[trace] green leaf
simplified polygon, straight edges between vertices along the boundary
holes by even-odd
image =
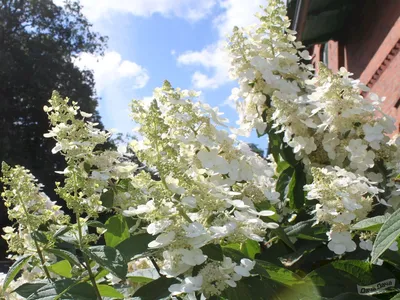
[[[9,285],[15,277],[24,266],[30,259],[33,256],[27,255],[29,256],[24,256],[15,261],[13,265],[10,268],[5,278],[3,285],[3,290],[6,290]]]
[[[327,227],[324,225],[319,224],[315,226],[312,225],[315,223],[315,220],[305,220],[307,221],[302,221],[294,224],[294,225],[286,227],[284,230],[288,236],[306,240],[325,241],[327,240],[326,232],[328,231]]]
[[[271,280],[275,281],[287,286],[292,286],[297,285],[304,284],[304,281],[297,275],[289,270],[275,265],[269,262],[255,259],[256,263],[252,273],[256,273]]]
[[[25,298],[28,298],[31,294],[35,293],[38,289],[46,285],[48,283],[46,282],[33,282],[31,283],[25,283],[20,286],[16,289],[13,291],[15,292],[21,296]]]
[[[70,264],[68,260],[63,260],[49,266],[48,267],[48,268],[50,271],[59,275],[67,278],[71,278],[72,276],[71,272],[72,270],[71,264]]]
[[[241,252],[235,249],[227,247],[223,247],[223,254],[226,256],[230,257],[234,262],[239,263],[242,258],[246,258],[246,256]]]
[[[231,243],[233,244],[228,244],[223,246],[223,248],[228,248],[238,251],[240,251],[240,246],[242,246],[238,243]]]
[[[154,236],[150,235],[146,233],[142,233],[144,234],[140,234],[134,235],[117,245],[116,249],[118,249],[123,256],[128,260],[132,258],[136,255],[145,253],[148,249],[148,243],[149,243],[154,240]]]
[[[85,172],[89,174],[91,170],[91,165],[89,163],[85,162],[84,163],[83,165]]]
[[[72,229],[71,228],[70,226],[62,226],[54,233],[53,237],[56,238],[63,235]]]
[[[280,193],[280,200],[283,201],[286,199],[288,193],[286,193],[286,189],[288,186],[290,182],[294,172],[294,168],[289,166],[288,168],[287,168],[281,173],[280,174],[276,184],[276,191]]]
[[[288,236],[285,232],[281,227],[278,227],[278,228],[271,230],[277,236],[289,247],[293,250],[295,251],[296,249],[294,245],[291,241]]]
[[[112,287],[108,285],[100,284],[97,285],[97,286],[101,296],[106,297],[122,299],[124,299],[124,295],[122,294]]]
[[[289,206],[293,209],[301,209],[305,202],[305,193],[303,188],[306,183],[306,179],[302,164],[298,164],[296,167],[289,184],[288,189]]]
[[[127,272],[127,263],[125,259],[122,255],[120,251],[114,248],[107,246],[92,246],[84,251],[90,258],[96,262],[102,267],[106,269],[111,273],[121,279],[125,279]]]
[[[280,153],[283,159],[291,165],[294,166],[296,166],[299,162],[297,161],[293,152],[293,148],[289,146],[285,143],[282,140],[280,148]]]
[[[130,236],[129,231],[129,229],[124,217],[121,215],[116,215],[111,217],[106,221],[105,225],[107,230],[104,236],[106,244],[107,245],[111,247],[115,247]]]
[[[296,251],[294,251],[287,253],[278,254],[278,256],[280,263],[286,267],[291,267],[298,263],[298,265],[301,269],[302,261],[302,259],[311,254],[313,256],[312,252],[318,247],[322,245],[325,249],[326,248],[322,241],[298,241],[296,244]]]
[[[259,277],[250,277],[248,278],[244,278],[237,282],[237,287],[233,288],[229,288],[223,291],[222,295],[224,299],[233,300],[266,300],[264,299],[273,300],[318,300],[322,299],[317,294],[313,294],[314,290],[309,288],[309,285],[301,285],[291,288],[283,286],[282,285],[267,278]]]
[[[279,136],[273,131],[275,130],[270,130],[268,134],[268,153],[271,153],[273,156],[275,161],[278,162],[280,161],[280,155],[279,157],[280,150],[280,146],[281,140]]]
[[[141,276],[128,276],[127,278],[131,281],[135,283],[148,283],[154,281],[154,280],[155,279]]]
[[[107,226],[99,221],[95,220],[91,220],[87,222],[86,225],[90,227],[99,228],[103,228],[105,229],[106,227]]]
[[[311,295],[316,295],[319,293],[310,280],[304,280],[300,277],[291,271],[273,264],[269,262],[263,261],[256,259],[256,264],[251,273],[253,274],[257,274],[268,280],[264,283],[269,285],[269,288],[273,290],[274,285],[278,284],[282,287],[283,286],[289,287],[292,289],[296,289],[296,293],[300,295],[307,294],[304,300],[312,299]],[[240,263],[240,260],[245,257],[242,253],[236,250],[229,248],[223,248],[223,253],[237,263]],[[256,299],[266,299],[264,298],[253,298]],[[286,297],[281,299],[286,300]],[[247,299],[253,299],[252,297]]]
[[[137,290],[133,296],[133,297],[137,297],[141,299],[142,300],[151,300],[160,299],[168,297],[171,293],[167,290],[172,284],[176,284],[180,282],[179,281],[173,278],[172,278],[161,277],[145,285]]]
[[[249,285],[241,281],[238,281],[236,287],[234,288],[228,288],[223,291],[222,295],[225,299],[234,300],[253,299],[258,299],[254,298],[251,292],[250,287]],[[271,295],[266,294],[265,297],[269,297],[272,298]],[[258,298],[259,299],[261,300],[263,298]],[[264,290],[264,288],[261,289]]]
[[[103,206],[107,208],[111,208],[113,207],[114,197],[114,193],[112,189],[111,189],[107,191],[100,196],[100,201],[101,201]]]
[[[399,293],[394,296],[395,297],[390,298],[390,300],[400,300],[400,293]]]
[[[223,255],[221,246],[217,244],[210,244],[203,246],[201,249],[204,255],[207,255],[209,259],[215,260],[218,261],[223,261]]]
[[[400,209],[398,209],[390,216],[382,226],[375,240],[371,254],[371,262],[373,263],[382,255],[384,251],[388,249],[395,240],[399,237],[400,233]]]
[[[101,271],[96,274],[95,279],[96,281],[104,277],[110,273],[109,271],[105,269],[101,269]]]
[[[286,169],[290,167],[291,167],[289,163],[285,161],[282,161],[278,163],[276,168],[276,172],[279,174],[280,174]]]
[[[94,288],[90,284],[86,283],[81,283],[74,281],[70,279],[64,279],[53,282],[47,284],[39,289],[28,297],[27,300],[55,300],[59,299],[66,300],[98,300]]]
[[[240,250],[243,254],[252,259],[254,259],[255,255],[261,252],[260,248],[260,244],[258,242],[248,239],[248,240],[240,245]]]
[[[46,236],[43,232],[39,231],[33,231],[31,234],[32,239],[33,239],[38,242],[45,244],[48,243],[48,240]]]
[[[353,231],[354,230],[365,230],[377,232],[388,219],[390,215],[380,215],[382,216],[378,216],[370,218],[365,219],[359,222],[352,226]]]
[[[81,264],[76,256],[70,252],[62,249],[45,249],[44,251],[55,255],[70,262],[70,263],[74,265],[81,266]]]
[[[385,280],[396,278],[393,273],[381,266],[373,265],[367,262],[356,260],[339,260],[326,265],[315,270],[308,274],[305,278],[312,280],[315,285],[319,290],[322,296],[330,298],[335,297],[342,293],[358,293],[358,286],[366,286],[378,283]]]

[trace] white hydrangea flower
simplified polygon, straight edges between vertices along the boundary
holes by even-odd
[[[328,244],[328,248],[336,254],[340,255],[345,253],[346,252],[351,252],[355,251],[357,247],[355,242],[353,241],[350,233],[348,232],[331,232],[327,235],[329,235],[330,240]]]
[[[157,237],[154,241],[150,242],[148,245],[149,248],[161,248],[166,246],[170,244],[174,239],[176,235],[174,231],[171,231],[167,233],[163,233],[158,236]]]
[[[179,284],[174,284],[169,287],[169,291],[170,291],[172,295],[179,295],[183,293],[192,293],[201,289],[203,281],[203,279],[202,275],[199,275],[195,277],[187,277]]]
[[[255,262],[245,258],[240,260],[240,265],[234,267],[234,271],[239,275],[244,277],[248,277],[251,275],[250,272],[254,267],[255,266]]]

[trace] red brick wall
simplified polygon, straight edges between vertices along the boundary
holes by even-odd
[[[383,111],[391,115],[397,119],[397,127],[399,130],[400,116],[400,110],[399,106],[400,96],[400,0],[359,0],[357,6],[361,9],[352,15],[352,19],[348,24],[348,30],[346,38],[344,40],[328,42],[328,67],[336,71],[342,66],[346,67],[350,72],[354,73],[354,77],[359,79],[370,87],[371,91],[381,96],[385,96],[386,99],[382,106]]]
[[[345,43],[348,64],[348,68],[353,73],[355,77],[360,77],[362,73],[366,68],[373,57],[377,54],[378,50],[382,52],[386,52],[385,57],[393,45],[387,45],[387,49],[379,49],[381,45],[386,44],[384,40],[400,17],[400,0],[362,0],[357,6],[361,9],[353,14],[348,30],[348,34]]]

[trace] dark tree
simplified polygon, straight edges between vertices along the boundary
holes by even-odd
[[[53,90],[58,90],[63,97],[67,96],[78,102],[82,110],[93,114],[92,121],[99,122],[101,127],[99,114],[96,110],[97,100],[94,90],[93,74],[88,71],[81,71],[74,66],[71,60],[82,52],[97,53],[103,54],[106,38],[92,31],[91,25],[81,12],[81,7],[77,1],[65,1],[64,7],[60,7],[54,4],[52,0],[0,0],[0,162],[5,161],[11,165],[19,164],[29,169],[45,186],[44,190],[51,198],[55,198],[54,191],[54,181],[58,179],[54,171],[64,169],[64,161],[61,155],[51,155],[51,150],[54,146],[54,141],[46,139],[42,135],[49,130],[47,116],[43,111],[43,107],[50,97]],[[2,200],[0,203],[0,228],[8,222]]]

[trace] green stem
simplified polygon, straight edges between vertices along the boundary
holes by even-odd
[[[98,300],[102,300],[101,295],[96,282],[95,278],[91,269],[89,260],[87,256],[83,250],[82,235],[82,229],[81,225],[80,218],[79,214],[76,214],[77,223],[78,227],[78,233],[79,243],[81,250],[82,251],[86,269],[88,272],[89,277],[91,282],[93,286]]]
[[[42,252],[37,241],[33,238],[37,252],[41,262],[41,264],[47,278],[51,281],[52,281],[52,279],[47,267],[45,264],[45,260]],[[29,214],[27,209],[23,201],[19,201],[25,213],[27,218],[29,218]],[[28,227],[28,229],[32,235],[33,231],[29,223],[27,223]]]
[[[45,264],[45,261],[41,250],[37,241],[35,239],[34,241],[37,251],[38,255],[40,259],[42,266],[47,278],[51,281],[52,281],[52,279],[47,267]]]
[[[194,223],[193,222],[190,218],[184,211],[180,206],[178,209],[179,213],[184,219],[190,223]]]

